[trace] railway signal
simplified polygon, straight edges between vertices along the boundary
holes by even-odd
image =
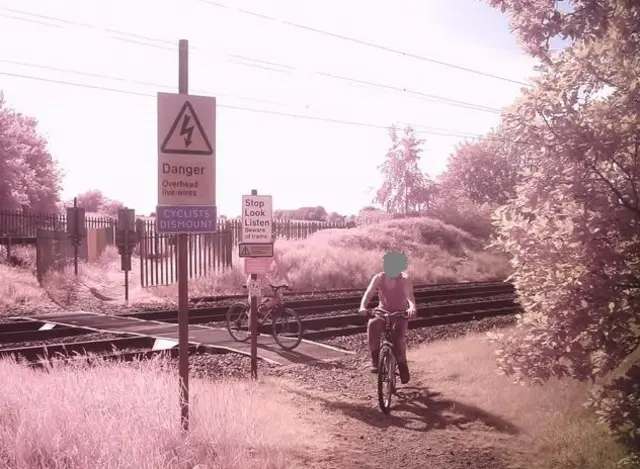
[[[74,198],[74,203],[73,207],[67,207],[67,234],[74,248],[74,274],[77,278],[78,272],[78,267],[79,247],[85,237],[86,239],[87,232],[85,222],[85,209],[77,206],[77,198]]]
[[[138,234],[135,230],[135,212],[133,209],[123,208],[118,211],[118,220],[116,232],[116,245],[121,258],[121,270],[124,271],[125,279],[124,285],[125,289],[125,301],[129,301],[129,272],[132,267],[131,258],[133,251],[139,240]]]

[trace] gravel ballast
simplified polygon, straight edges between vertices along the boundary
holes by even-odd
[[[273,365],[262,360],[258,362],[258,373],[276,377],[286,377],[315,389],[334,390],[353,385],[352,380],[368,366],[367,335],[363,333],[350,336],[336,337],[317,341],[325,344],[356,352],[356,356],[349,356],[325,362],[318,362],[309,364]],[[412,348],[428,342],[455,338],[471,333],[478,333],[512,325],[516,318],[512,316],[502,316],[461,323],[409,330],[407,336],[408,347]],[[213,355],[195,355],[190,357],[190,366],[193,376],[206,379],[237,378],[250,378],[250,358],[239,354],[230,353]],[[178,367],[178,359],[169,359],[173,366]],[[367,387],[366,392],[371,394],[371,390]]]
[[[77,336],[63,337],[58,338],[47,341],[31,341],[12,343],[0,343],[0,349],[17,348],[36,347],[49,346],[59,344],[67,344],[84,342],[105,340],[125,338],[129,336],[107,333],[99,333],[89,332],[89,333],[78,335]]]

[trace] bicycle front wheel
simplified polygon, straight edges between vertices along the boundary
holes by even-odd
[[[378,372],[378,395],[380,408],[386,415],[390,412],[392,396],[395,391],[396,368],[397,364],[391,347],[384,345],[382,346],[380,353]]]
[[[274,339],[279,346],[286,350],[293,350],[301,343],[302,337],[302,324],[297,312],[290,308],[283,308],[273,314],[273,335]]]
[[[250,317],[249,313],[250,311],[249,306],[245,303],[236,303],[231,305],[227,312],[226,317],[227,328],[229,333],[233,339],[239,342],[244,342],[248,340],[250,336]]]

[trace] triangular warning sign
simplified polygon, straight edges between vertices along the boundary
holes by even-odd
[[[208,138],[193,107],[189,101],[186,101],[177,116],[163,142],[161,149],[162,153],[169,154],[213,155],[213,150]]]
[[[250,252],[246,245],[241,247],[243,248],[242,249],[240,255],[243,256],[250,256]]]

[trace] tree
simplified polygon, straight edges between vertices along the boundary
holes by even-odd
[[[278,210],[274,211],[274,218],[278,220],[297,220],[320,221],[325,221],[328,215],[325,208],[321,206],[314,207],[301,207],[297,209],[289,210]]]
[[[98,213],[102,215],[113,217],[117,217],[119,209],[125,208],[123,203],[106,197],[101,191],[93,189],[85,192],[77,196],[77,206],[84,208],[87,212]]]
[[[327,222],[336,224],[337,223],[344,223],[346,219],[346,217],[337,213],[338,212],[330,212],[326,217]]]
[[[37,131],[37,121],[33,118],[21,114],[8,107],[4,99],[4,95],[0,91],[0,208],[7,209],[15,209],[26,208],[39,212],[56,212],[61,186],[61,173],[56,163],[47,149],[47,142]]]
[[[462,196],[475,204],[488,204],[495,207],[504,204],[514,196],[519,171],[524,165],[523,157],[525,152],[519,151],[518,147],[508,140],[500,128],[474,141],[466,142],[458,146],[449,159],[446,171],[440,177],[438,182],[442,193],[448,198]]]
[[[126,206],[121,202],[113,199],[105,198],[105,199],[99,209],[99,213],[103,215],[109,216],[114,218],[118,216],[118,211]]]
[[[355,219],[358,224],[372,224],[381,222],[392,218],[392,214],[383,211],[375,207],[371,206],[366,206],[361,209]]]
[[[512,256],[513,279],[525,311],[514,334],[493,337],[502,345],[498,358],[501,369],[518,380],[544,381],[553,376],[571,376],[581,380],[596,379],[618,368],[627,357],[632,359],[625,376],[599,391],[593,404],[600,407],[600,416],[631,447],[640,448],[640,382],[640,371],[635,352],[640,345],[640,141],[640,4],[634,1],[578,0],[571,2],[572,11],[565,13],[556,10],[556,2],[522,2],[515,0],[485,0],[508,13],[511,25],[528,52],[542,61],[532,89],[523,91],[521,99],[505,114],[504,123],[509,140],[521,145],[527,156],[526,170],[516,188],[517,196],[495,214],[500,237],[496,242]],[[557,35],[572,41],[563,51],[553,53],[548,43]],[[635,413],[622,410],[636,407]]]
[[[92,189],[80,194],[76,198],[78,207],[84,208],[86,212],[98,213],[100,210],[106,199],[102,192],[98,190]]]
[[[384,177],[383,185],[376,191],[373,203],[381,204],[387,212],[407,214],[420,210],[425,203],[429,192],[429,179],[421,172],[418,164],[420,159],[421,145],[425,142],[417,138],[411,125],[405,128],[402,137],[398,136],[397,128],[393,125],[389,130],[392,145],[386,154],[385,161],[379,167]]]

